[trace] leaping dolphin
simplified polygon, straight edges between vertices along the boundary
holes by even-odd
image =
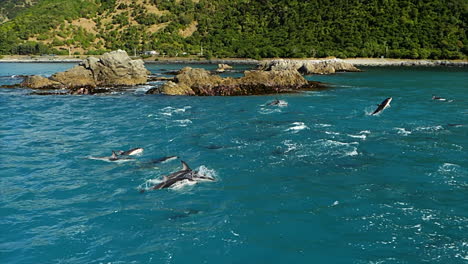
[[[144,149],[142,148],[132,148],[132,149],[125,151],[119,150],[117,153],[118,155],[123,156],[128,156],[141,155],[143,153]]]
[[[392,97],[388,97],[390,98],[386,98],[382,103],[378,105],[377,109],[370,115],[372,115],[376,114],[382,111],[386,108],[390,106],[390,102],[392,101]]]
[[[208,176],[199,174],[199,172],[198,171],[194,171],[183,161],[181,161],[182,165],[182,169],[167,176],[164,176],[162,182],[150,188],[150,190],[156,190],[161,189],[168,188],[174,185],[175,183],[187,180],[191,182],[210,181],[214,181],[216,180],[212,177]],[[143,189],[140,191],[142,193],[146,191]]]

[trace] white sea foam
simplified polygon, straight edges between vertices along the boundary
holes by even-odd
[[[397,130],[397,133],[401,135],[406,136],[412,133],[411,131],[408,131],[404,128],[400,128],[396,127],[395,129]]]
[[[352,142],[348,143],[326,139],[321,139],[314,142],[315,143],[320,147],[318,154],[319,156],[324,155],[339,155],[344,157],[347,156],[354,156],[359,155],[357,148],[357,147],[353,145],[359,145],[359,143],[357,142]]]
[[[283,153],[287,153],[291,151],[297,150],[300,145],[296,144],[298,143],[293,143],[292,140],[285,140],[282,142],[287,148],[287,150]]]
[[[445,129],[443,127],[439,125],[440,126],[434,126],[422,127],[418,127],[414,130],[419,131],[426,131],[433,132]]]
[[[145,93],[152,88],[154,88],[154,86],[152,85],[143,85],[141,86],[137,86],[135,90],[135,93]]]
[[[340,135],[340,133],[331,131],[325,131],[326,134],[331,135]]]
[[[354,150],[344,153],[344,156],[354,156],[359,155],[358,150],[357,152],[357,148],[352,149]]]
[[[367,136],[366,134],[362,134],[358,135],[347,134],[348,136],[354,138],[358,138],[364,140],[368,137]]]
[[[198,173],[202,175],[204,175],[208,177],[214,178],[214,179],[218,180],[218,176],[217,173],[214,169],[210,169],[203,165],[201,165],[201,166],[197,168]]]
[[[359,134],[370,134],[372,133],[368,130],[362,130],[364,131],[360,131]]]
[[[304,124],[306,123],[300,122],[294,122],[291,127],[285,130],[286,131],[293,131],[297,132],[301,130],[308,129],[310,128]]]
[[[281,112],[281,109],[279,108],[264,108],[262,107],[259,111],[260,114],[265,114],[263,115],[270,114]]]
[[[183,119],[185,120],[175,120],[173,121],[179,125],[177,126],[185,127],[189,125],[190,124],[192,124],[192,121],[188,119]]]
[[[315,126],[313,127],[323,127],[321,128],[325,127],[329,127],[333,126],[330,124],[326,124],[318,123],[313,125]]]
[[[168,116],[172,116],[174,114],[178,114],[185,113],[187,110],[191,108],[191,106],[185,106],[181,108],[176,108],[169,106],[168,107],[162,108],[160,112],[161,115]]]

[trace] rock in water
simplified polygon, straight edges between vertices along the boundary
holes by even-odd
[[[60,89],[64,87],[62,83],[54,81],[44,77],[36,75],[32,75],[34,76],[27,76],[21,84],[21,86],[23,86],[34,89]]]
[[[267,71],[276,70],[285,70],[294,69],[305,75],[316,74],[331,74],[342,71],[347,72],[359,72],[360,70],[350,63],[344,61],[340,59],[316,60],[288,60],[281,59],[277,60],[262,61],[258,66],[258,69]]]
[[[211,74],[207,70],[201,69],[193,69],[187,66],[177,75],[174,82],[168,82],[160,87],[149,90],[146,94],[154,94],[161,93],[171,95],[188,95],[211,96],[225,96],[256,95],[295,92],[301,90],[308,90],[322,88],[324,87],[316,82],[308,82],[300,73],[295,70],[273,71],[246,71],[243,77],[239,78],[221,78],[220,76]]]
[[[218,64],[218,68],[215,71],[219,73],[222,73],[226,71],[227,70],[233,69],[231,68],[233,67],[227,64]]]
[[[132,60],[124,50],[118,50],[103,54],[100,58],[90,57],[86,59],[78,65],[69,70],[52,75],[49,79],[45,78],[31,77],[26,79],[21,85],[35,89],[39,87],[49,88],[46,86],[53,87],[57,87],[70,89],[72,94],[82,88],[86,88],[87,92],[80,92],[80,94],[92,93],[93,89],[88,88],[103,87],[126,86],[132,86],[146,83],[150,72],[146,69],[142,60]]]

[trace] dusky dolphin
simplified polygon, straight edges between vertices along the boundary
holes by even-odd
[[[267,102],[267,106],[287,106],[288,104],[287,102],[283,100],[276,99],[272,101],[268,103]]]
[[[128,156],[141,155],[143,153],[144,149],[142,148],[132,148],[132,149],[125,151],[119,150],[117,153],[118,155],[123,156]]]
[[[180,158],[177,156],[165,156],[167,157],[163,157],[156,159],[154,159],[148,162],[149,163],[155,164],[159,163],[163,163],[171,161]]]
[[[448,100],[445,98],[440,97],[436,96],[433,95],[432,98],[432,100],[440,101],[445,102],[453,102],[453,100]]]
[[[191,182],[210,181],[214,181],[216,180],[212,177],[204,175],[198,173],[198,171],[194,171],[183,161],[181,161],[182,165],[182,169],[167,176],[164,176],[162,182],[150,188],[150,190],[156,190],[161,189],[168,188],[172,186],[176,183],[182,181],[187,180]],[[140,191],[142,193],[146,191],[143,189]]]
[[[122,162],[133,161],[136,159],[124,157],[120,157],[115,151],[112,151],[112,155],[111,156],[97,157],[92,157],[94,156],[89,157],[89,159],[96,160],[98,160],[110,162]]]
[[[382,103],[378,105],[377,109],[370,115],[372,115],[376,114],[382,111],[386,108],[390,106],[390,102],[392,101],[392,97],[388,97],[390,98],[386,98]]]

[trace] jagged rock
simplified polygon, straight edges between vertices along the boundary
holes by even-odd
[[[100,58],[90,57],[86,59],[78,65],[69,70],[52,75],[49,79],[39,76],[35,77],[33,76],[28,78],[23,82],[24,86],[32,88],[66,88],[71,90],[70,94],[91,94],[105,90],[101,89],[92,89],[98,87],[132,86],[146,83],[150,72],[146,69],[142,60],[132,60],[125,51],[121,50],[111,52],[106,53]],[[79,88],[85,88],[80,90]]]
[[[331,74],[337,72],[343,71],[350,72],[356,72],[361,71],[350,63],[344,61],[340,59],[316,60],[290,60],[278,59],[280,60],[263,61],[259,63],[257,68],[260,70],[270,71],[275,70],[283,70],[294,69],[305,75],[316,74]]]
[[[33,89],[60,89],[64,87],[65,86],[61,83],[41,76],[35,75],[31,76],[27,76],[24,81],[20,84],[23,87],[27,87]]]
[[[218,68],[215,71],[219,73],[225,72],[227,70],[233,69],[231,68],[233,67],[227,64],[218,64]]]
[[[150,73],[145,67],[143,60],[132,60],[125,51],[121,50],[106,53],[99,59],[92,57],[88,58],[81,63],[81,66],[91,71],[98,86],[131,86],[141,84],[145,84]]]
[[[176,82],[167,82],[160,87],[149,90],[146,94],[152,94],[161,93],[171,95],[189,95],[212,96],[256,95],[265,94],[293,92],[301,90],[314,89],[324,87],[316,82],[308,82],[300,73],[295,70],[275,71],[246,71],[244,76],[240,78],[222,78],[216,75],[212,75],[209,71],[202,69],[194,69],[187,67],[182,69],[175,79]]]
[[[96,87],[97,84],[93,77],[93,73],[90,71],[79,65],[74,67],[71,69],[64,72],[60,72],[55,74],[50,77],[51,80],[58,82],[62,84],[67,88],[84,87]]]

